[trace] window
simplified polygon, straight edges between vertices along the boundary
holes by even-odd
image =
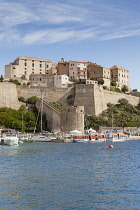
[[[32,67],[34,67],[34,63],[32,63]]]
[[[49,68],[49,65],[46,65],[46,68]]]
[[[34,62],[34,60],[31,61]]]
[[[34,74],[34,72],[31,73]]]
[[[26,66],[27,66],[27,63],[23,64]]]
[[[42,68],[42,64],[40,64],[40,68]]]

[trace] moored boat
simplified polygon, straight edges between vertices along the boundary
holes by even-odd
[[[38,142],[51,142],[51,138],[50,137],[45,135],[46,134],[40,133],[42,134],[37,135],[32,138],[33,141]]]
[[[106,141],[106,139],[105,134],[98,134],[94,135],[90,134],[91,135],[77,135],[73,136],[73,141],[76,142],[101,142]]]
[[[15,132],[7,132],[5,135],[4,140],[4,144],[9,145],[9,146],[18,145],[19,139],[17,136],[17,133]]]
[[[89,135],[76,135],[74,136],[73,137],[73,142],[89,142]]]
[[[106,141],[106,137],[105,134],[97,134],[95,135],[90,135],[90,142],[101,142]]]
[[[106,139],[109,141],[114,141],[112,142],[121,141],[125,141],[128,137],[129,136],[123,133],[107,133],[106,135]]]

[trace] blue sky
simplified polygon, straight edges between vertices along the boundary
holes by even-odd
[[[21,56],[31,56],[41,58],[51,59],[54,63],[64,57],[67,61],[71,60],[82,61],[91,61],[108,68],[112,67],[114,65],[118,65],[130,71],[130,85],[132,89],[136,88],[140,91],[139,73],[140,67],[139,51],[140,51],[140,0],[83,0],[19,0],[0,0],[0,59],[0,74],[4,74],[4,65],[8,64],[18,57]]]

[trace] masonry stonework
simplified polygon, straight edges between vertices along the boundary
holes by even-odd
[[[43,87],[21,86],[17,86],[17,88],[16,89],[16,85],[8,82],[4,82],[0,83],[0,107],[10,107],[14,109],[18,109],[20,106],[20,104],[18,100],[18,97],[23,97],[26,99],[32,96],[36,96],[41,99],[42,92],[44,96],[44,100],[48,102],[58,102],[63,104],[67,104],[68,100],[68,98],[72,97],[72,104],[70,105],[79,106],[84,106],[84,112],[88,114],[96,114],[96,115],[100,114],[103,110],[107,109],[107,103],[117,104],[118,100],[122,98],[126,98],[129,102],[129,103],[133,105],[137,105],[139,102],[140,97],[132,96],[133,95],[122,94],[105,90],[103,90],[102,86],[98,86],[97,84],[79,84],[72,88],[65,88],[67,89],[59,88],[49,88]]]
[[[84,129],[84,107],[82,106],[64,106],[63,108],[62,106],[61,115],[61,132],[69,132],[75,130],[82,131],[83,133]]]
[[[17,92],[16,85],[12,83],[8,82],[1,82],[0,85],[0,107],[6,107],[14,109],[18,109],[17,110],[19,109],[21,105],[19,101],[18,102],[18,97]]]

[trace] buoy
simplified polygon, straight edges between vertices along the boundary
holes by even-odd
[[[108,148],[114,148],[113,145],[109,145]]]

